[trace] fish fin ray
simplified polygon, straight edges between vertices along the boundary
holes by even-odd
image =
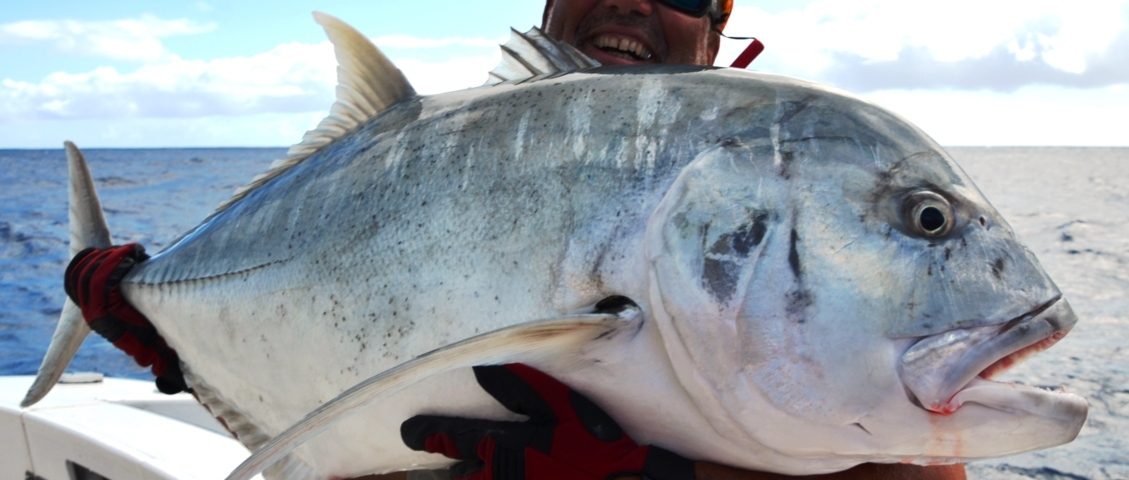
[[[290,147],[285,157],[273,163],[267,172],[258,176],[250,183],[240,188],[226,201],[217,208],[216,213],[220,212],[242,199],[250,192],[310,157],[324,147],[345,136],[369,120],[378,116],[397,103],[416,96],[416,92],[402,72],[374,45],[361,33],[337,18],[320,12],[313,12],[314,20],[322,26],[333,45],[338,64],[337,70],[338,84],[336,91],[336,100],[329,113],[316,127],[305,134],[301,142]]]
[[[194,373],[188,365],[181,365],[186,379],[193,388],[193,393],[198,402],[232,434],[239,442],[253,452],[269,441],[271,437],[255,424],[252,419],[234,407],[214,388]],[[263,472],[265,479],[277,479],[312,480],[320,478],[313,469],[294,455],[288,455]]]
[[[320,406],[300,421],[264,445],[228,476],[228,480],[246,480],[292,451],[347,414],[373,401],[395,393],[434,375],[460,368],[491,364],[509,363],[520,357],[548,356],[560,352],[574,352],[585,343],[611,336],[618,331],[635,331],[642,320],[642,314],[636,307],[616,313],[583,313],[508,327],[471,338],[431,351],[367,379]]]
[[[70,183],[69,191],[70,257],[89,247],[105,248],[111,245],[110,234],[91,174],[81,151],[68,140],[64,145],[67,158]],[[80,310],[67,298],[51,341],[34,381],[21,403],[22,407],[31,406],[43,398],[57,382],[71,361],[90,330],[83,318]]]
[[[524,33],[511,29],[511,38],[506,44],[501,46],[502,60],[496,68],[490,72],[490,78],[485,85],[516,84],[532,81],[599,66],[599,62],[589,57],[572,46],[549,38],[539,28],[535,27]]]

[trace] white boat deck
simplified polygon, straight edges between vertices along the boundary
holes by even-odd
[[[0,465],[0,479],[75,480],[222,479],[249,455],[248,451],[228,434],[189,394],[165,395],[157,392],[151,381],[108,378],[90,383],[59,383],[40,403],[23,410],[18,406],[33,379],[29,376],[0,376]],[[96,373],[85,377],[101,378]]]

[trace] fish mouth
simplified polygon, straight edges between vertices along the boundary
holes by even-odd
[[[966,403],[976,403],[993,409],[1013,412],[1018,410],[1029,411],[1040,407],[1029,403],[1042,396],[1069,395],[1026,386],[993,381],[991,379],[1032,355],[1050,347],[1066,336],[1077,320],[1067,301],[1060,295],[1011,320],[990,326],[948,331],[921,338],[908,348],[902,356],[899,371],[903,383],[912,401],[920,407],[934,414],[950,415],[956,412]]]

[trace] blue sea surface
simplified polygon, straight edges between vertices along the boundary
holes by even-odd
[[[64,151],[60,150],[0,150],[0,375],[35,374],[48,346],[65,299],[61,277],[69,260],[68,193],[67,167]],[[239,187],[266,170],[272,161],[285,156],[285,148],[195,148],[191,149],[100,149],[84,150],[115,243],[138,242],[154,253],[202,220]],[[150,378],[150,374],[97,335],[90,335],[70,366],[69,371],[97,371],[113,376]]]

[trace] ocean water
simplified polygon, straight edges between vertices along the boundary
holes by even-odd
[[[0,150],[0,375],[34,374],[48,345],[65,298],[61,276],[69,260],[68,248],[67,169],[64,152],[60,150]],[[211,149],[101,149],[83,150],[100,194],[114,243],[138,242],[154,253],[202,220],[239,187],[286,153],[280,148]],[[149,378],[149,374],[96,335],[90,335],[70,368],[76,371],[98,371],[113,376]]]

